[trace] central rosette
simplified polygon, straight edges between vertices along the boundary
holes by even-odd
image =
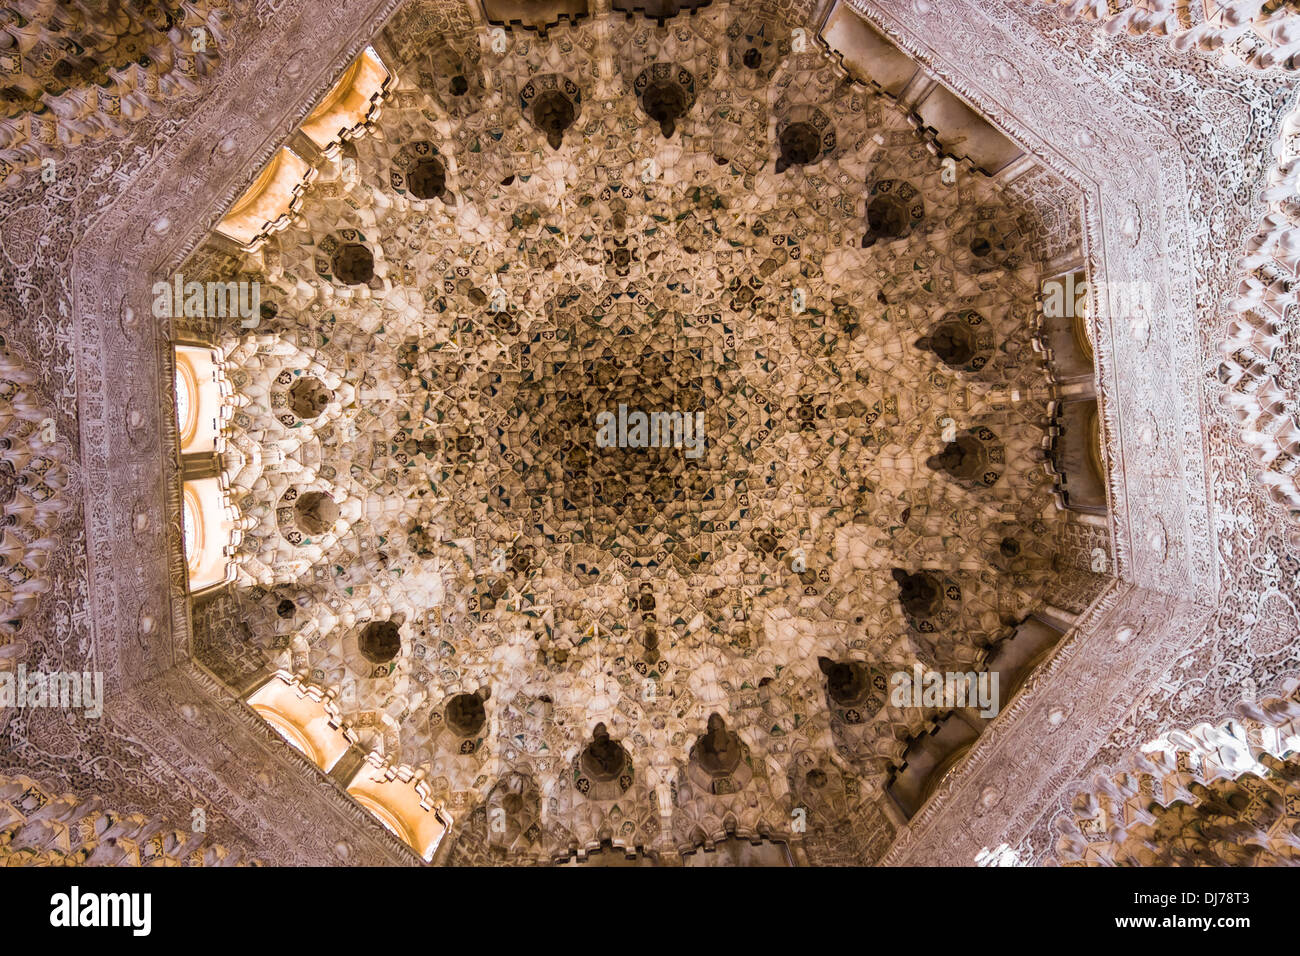
[[[587,316],[557,330],[554,339],[533,341],[525,347],[528,371],[508,396],[512,421],[502,438],[535,513],[549,530],[609,553],[626,568],[656,568],[672,563],[683,576],[698,571],[714,558],[713,547],[701,548],[735,508],[743,477],[732,457],[722,395],[730,402],[738,387],[738,367],[723,347],[722,322],[662,312],[643,316],[634,329],[611,314]]]

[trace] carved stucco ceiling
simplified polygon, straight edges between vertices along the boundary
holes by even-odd
[[[387,759],[420,769],[453,812],[478,806],[498,778],[525,773],[548,795],[544,848],[655,845],[670,788],[677,845],[720,836],[726,815],[746,833],[786,834],[829,734],[850,776],[835,775],[853,806],[879,800],[907,745],[939,712],[892,707],[879,687],[862,700],[829,699],[818,656],[870,664],[879,681],[918,662],[942,670],[975,670],[1041,600],[1062,523],[1042,454],[1050,392],[1032,324],[1048,239],[1038,210],[980,173],[946,170],[899,107],[851,78],[819,47],[792,52],[789,23],[722,5],[663,30],[638,20],[553,29],[545,42],[520,31],[480,61],[475,33],[420,44],[420,7],[402,14],[396,84],[375,124],[322,169],[295,222],[250,256],[203,249],[179,271],[191,278],[259,280],[267,318],[250,333],[231,320],[218,335],[234,397],[225,463],[243,528],[234,589],[244,629],[225,635],[260,647],[272,662],[336,693],[344,720]],[[624,405],[631,412],[681,412],[703,423],[701,448],[600,448],[597,415]],[[619,808],[576,793],[567,770],[599,720],[627,745],[634,769]],[[747,778],[725,799],[691,788],[690,751],[713,711],[746,743]],[[449,699],[487,687],[489,722],[460,733],[444,719]],[[400,628],[400,651],[384,661],[362,653],[357,634],[378,619]],[[535,105],[549,97],[569,127],[548,130]],[[321,397],[302,408],[304,384]]]

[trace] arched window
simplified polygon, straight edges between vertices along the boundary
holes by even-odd
[[[1040,337],[1055,376],[1062,385],[1075,384],[1085,386],[1091,391],[1095,372],[1095,357],[1090,328],[1090,312],[1092,301],[1102,290],[1093,288],[1084,269],[1076,269],[1046,278],[1041,283]]]
[[[392,768],[382,763],[381,758],[372,754],[347,789],[349,794],[392,832],[410,846],[426,861],[430,861],[450,826],[439,810],[430,803],[426,786],[415,778],[409,768]]]
[[[286,672],[278,672],[276,676],[248,697],[248,704],[283,738],[325,772],[331,771],[351,745],[351,741],[340,725],[336,709],[318,688],[307,685]]]
[[[184,551],[191,591],[195,592],[226,582],[234,572],[228,560],[227,547],[232,543],[236,522],[236,514],[218,477],[185,481],[182,493],[182,521],[184,536]]]
[[[379,820],[390,832],[409,845],[413,845],[415,841],[414,835],[410,833],[400,819],[381,804],[363,793],[358,792],[351,795],[369,812]]]
[[[217,231],[249,249],[254,249],[270,235],[287,227],[301,207],[305,191],[318,173],[309,163],[287,147],[281,147],[250,187],[236,202],[216,226]]]
[[[353,772],[349,763],[341,765],[350,771],[340,774],[336,767],[359,737],[344,725],[329,693],[282,670],[246,698],[248,705],[284,739],[326,773],[333,772],[349,794],[391,832],[429,862],[450,827],[450,821],[430,800],[428,788],[408,766],[392,767],[379,754],[371,753]]]
[[[177,395],[177,416],[182,448],[192,443],[198,428],[199,414],[199,392],[198,383],[190,363],[183,361],[178,353],[177,362],[176,391]]]
[[[357,138],[378,116],[381,102],[392,80],[391,75],[373,49],[367,48],[344,72],[335,85],[302,124],[301,129],[326,155],[334,155],[345,140]]]
[[[230,501],[221,475],[219,455],[224,449],[222,430],[231,408],[223,401],[228,388],[217,352],[209,347],[180,345],[175,348],[175,401],[183,480],[181,511],[185,559],[192,593],[223,584],[234,575],[228,560],[228,546],[236,543],[238,515]]]
[[[276,712],[268,708],[254,708],[263,719],[275,729],[288,743],[314,763],[319,766],[323,763],[324,759],[314,746],[309,738],[295,726]]]
[[[201,506],[193,489],[187,488],[183,495],[182,507],[183,511],[183,530],[185,545],[185,558],[191,575],[193,575],[203,552],[203,528]]]
[[[182,455],[211,454],[218,450],[222,411],[222,373],[217,361],[216,353],[211,349],[197,346],[177,346],[175,354],[176,374],[176,413]]]
[[[1051,445],[1049,463],[1057,479],[1057,495],[1062,507],[1087,513],[1105,514],[1108,507],[1105,466],[1098,405],[1096,398],[1066,399],[1058,405],[1055,423],[1057,432]]]

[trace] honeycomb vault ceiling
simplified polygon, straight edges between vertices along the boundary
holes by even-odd
[[[215,47],[190,59],[159,23],[99,51],[114,76],[147,47],[160,74],[114,127],[57,115],[68,131],[48,179],[39,149],[6,152],[3,225],[6,412],[29,448],[0,484],[21,535],[6,535],[6,561],[22,569],[0,665],[104,672],[106,717],[9,709],[0,794],[18,820],[63,791],[140,819],[137,839],[205,811],[206,835],[161,834],[149,852],[197,861],[526,864],[579,860],[751,864],[975,861],[1003,843],[1018,862],[1139,859],[1148,831],[1086,849],[1126,812],[1110,793],[1068,806],[1072,795],[1156,738],[1209,772],[1228,745],[1286,758],[1296,624],[1295,545],[1283,479],[1267,480],[1221,393],[1239,382],[1219,367],[1227,293],[1293,93],[1262,26],[1224,57],[1182,52],[1155,38],[1102,39],[1043,4],[961,10],[959,30],[926,0],[906,6],[712,4],[692,11],[560,7],[523,25],[515,6],[417,2],[369,8],[197,13]],[[997,674],[1003,712],[890,700],[891,677],[917,668]],[[154,282],[256,281],[263,305],[255,320],[192,314],[153,319]],[[211,357],[221,384],[215,452],[196,457],[177,413],[180,349]],[[672,447],[606,446],[605,413],[674,413],[697,430]],[[1073,327],[1044,315],[1042,281],[1060,275],[1105,282]],[[192,588],[198,528],[228,535],[215,587]],[[1289,771],[1271,757],[1249,770],[1284,795]],[[1237,789],[1206,789],[1203,813],[1228,813]],[[1181,832],[1192,817],[1175,806],[1151,826]],[[23,116],[33,92],[17,82],[4,109]],[[1164,90],[1134,63],[1155,64],[1181,82]],[[1110,290],[1152,290],[1136,313]],[[1284,470],[1282,433],[1263,459]],[[107,843],[79,859],[122,861]],[[69,88],[101,80],[54,69]],[[219,499],[227,526],[198,516]]]
[[[639,18],[551,29],[546,42],[523,32],[481,58],[475,30],[447,34],[417,5],[386,29],[397,84],[371,128],[324,167],[292,225],[240,260],[202,250],[181,269],[189,277],[256,276],[274,316],[251,333],[214,322],[234,397],[225,464],[244,533],[232,556],[238,573],[199,637],[219,668],[235,643],[337,695],[341,719],[359,732],[360,746],[423,774],[433,799],[469,824],[507,774],[546,796],[540,827],[518,824],[499,848],[530,860],[601,845],[680,853],[737,834],[791,838],[796,808],[818,807],[808,842],[845,861],[883,843],[892,825],[880,804],[910,745],[948,712],[890,704],[886,679],[917,664],[942,671],[980,670],[1043,600],[1063,522],[1042,450],[1050,418],[1048,368],[1034,345],[1035,295],[1047,255],[1037,210],[978,172],[948,173],[896,102],[853,81],[822,47],[793,40],[785,20],[722,5],[661,29]],[[684,415],[692,440],[656,447],[603,446],[601,415]],[[625,773],[603,790],[585,773],[580,751],[599,722],[627,749]],[[711,713],[725,721],[702,747],[727,743],[744,760],[706,773],[695,750]],[[877,686],[828,689],[818,658],[857,663]],[[482,719],[457,728],[447,711],[472,692],[491,694]],[[364,641],[384,621],[397,636],[388,655],[367,654]],[[829,833],[844,814],[869,820],[842,846]],[[304,387],[321,391],[307,408],[296,398]]]

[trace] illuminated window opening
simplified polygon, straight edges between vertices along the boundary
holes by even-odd
[[[323,759],[306,735],[270,708],[254,706],[254,710],[293,747],[302,753],[310,760],[319,766],[323,763]]]
[[[176,387],[177,399],[177,415],[182,449],[192,444],[198,429],[200,400],[198,383],[192,365],[178,354],[177,361]]]
[[[228,547],[232,542],[236,526],[235,513],[220,479],[215,477],[184,482],[182,493],[182,520],[184,535],[184,549],[191,591],[199,591],[225,582],[233,577],[234,568],[228,559]]]
[[[248,705],[289,743],[325,772],[331,771],[354,742],[340,725],[337,710],[319,689],[302,683],[299,679],[285,672],[280,673],[248,697]]]
[[[198,572],[204,544],[203,535],[203,525],[200,517],[201,507],[196,492],[191,488],[186,488],[183,495],[183,525],[187,566],[191,577]]]
[[[223,411],[223,372],[219,366],[216,353],[210,348],[191,346],[178,346],[175,351],[176,375],[176,409],[181,451],[183,455],[206,455],[220,450],[219,445]]]
[[[1104,485],[1106,481],[1106,472],[1103,455],[1103,445],[1101,437],[1099,413],[1095,408],[1089,417],[1088,426],[1088,463],[1096,479]]]
[[[353,797],[387,829],[401,840],[409,845],[414,845],[415,837],[396,816],[376,801],[361,793],[353,793]]]
[[[372,753],[367,764],[348,787],[348,793],[426,861],[430,861],[449,829],[449,824],[438,810],[429,803],[427,787],[422,781],[417,781],[409,768],[391,768],[381,763],[382,758]]]
[[[287,228],[299,211],[307,188],[317,175],[317,171],[307,162],[287,147],[281,147],[254,182],[217,224],[215,230],[252,251],[261,245],[269,235]]]
[[[336,155],[344,141],[362,136],[368,125],[378,118],[384,95],[394,79],[373,49],[367,48],[344,72],[335,85],[302,124],[301,129],[326,155]]]

